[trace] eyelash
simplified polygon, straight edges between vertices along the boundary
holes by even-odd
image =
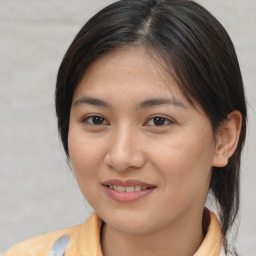
[[[154,115],[156,116],[152,116],[146,123],[149,123],[150,121],[155,122],[155,121],[159,121],[164,125],[156,125],[154,122],[154,125],[146,125],[148,126],[163,127],[169,126],[173,124],[174,122],[168,118],[165,117],[160,115]],[[167,125],[166,123],[167,121]]]
[[[101,125],[106,125],[110,124],[106,121],[106,119],[100,115],[88,115],[90,116],[85,116],[87,117],[83,118],[82,122],[84,123],[88,123],[90,125],[100,126]],[[100,119],[104,122],[105,121],[108,123],[106,124],[96,124],[92,122],[94,121],[89,122],[88,120],[93,119],[91,118],[96,118]]]
[[[163,127],[165,127],[170,125],[174,123],[173,121],[163,116],[159,115],[155,115],[148,119],[149,120],[145,123],[147,127],[148,126]],[[88,123],[90,125],[100,126],[103,125],[109,125],[109,123],[105,118],[100,115],[92,115],[85,117],[82,121],[84,124],[85,122]],[[102,123],[94,124],[93,118],[99,119],[100,122],[104,122]],[[160,121],[160,125],[156,125],[157,120],[158,121]],[[154,124],[155,125],[149,125],[150,122],[154,122]],[[92,119],[91,120],[91,121],[88,120]]]

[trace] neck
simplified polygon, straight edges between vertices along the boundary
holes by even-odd
[[[190,217],[185,216],[180,220],[176,221],[171,225],[155,232],[144,234],[128,234],[117,230],[105,224],[102,229],[102,248],[104,256],[133,256],[136,251],[136,255],[151,256],[168,256],[172,255],[187,256],[191,256],[196,252],[203,240],[202,221],[202,216],[193,216],[191,221],[191,214]]]

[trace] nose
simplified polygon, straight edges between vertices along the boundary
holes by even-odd
[[[142,168],[146,161],[145,156],[142,150],[143,146],[139,138],[138,132],[137,132],[127,127],[125,128],[121,128],[117,130],[112,132],[109,141],[109,148],[107,153],[105,159],[106,164],[112,168],[117,171],[123,171]]]

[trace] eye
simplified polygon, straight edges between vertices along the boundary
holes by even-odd
[[[83,122],[85,122],[91,125],[107,125],[109,124],[105,118],[99,115],[92,115],[85,117],[83,120]]]
[[[157,126],[159,127],[171,125],[174,122],[169,119],[161,116],[155,116],[151,118],[147,121],[146,125],[151,126]]]

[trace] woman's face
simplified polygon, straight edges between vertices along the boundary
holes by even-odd
[[[211,168],[214,164],[215,158],[215,144],[211,125],[203,110],[198,106],[196,110],[186,100],[179,90],[173,79],[154,63],[143,48],[137,47],[131,47],[112,51],[96,60],[86,71],[85,75],[75,90],[71,110],[68,142],[71,161],[78,184],[84,196],[107,225],[119,231],[130,233],[141,233],[152,232],[188,221],[193,221],[196,216],[201,216],[208,191],[211,174]]]

